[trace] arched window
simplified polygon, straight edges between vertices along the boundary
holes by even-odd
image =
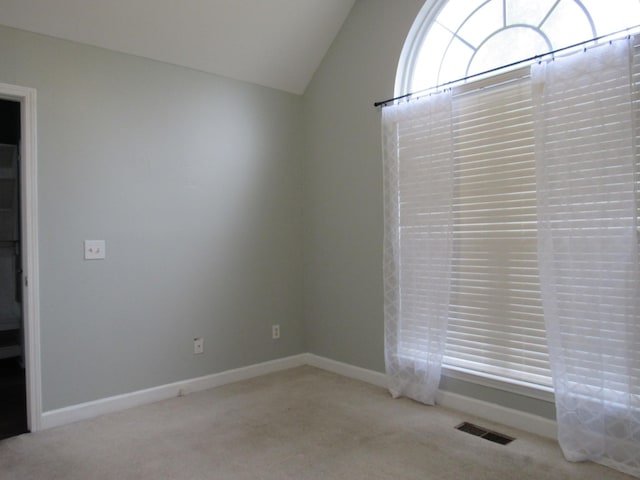
[[[396,93],[401,94],[423,90],[521,60],[634,26],[640,21],[640,2],[636,0],[443,0],[426,3],[407,40],[399,68]]]
[[[522,68],[483,79],[480,86],[470,83],[453,89],[453,123],[454,193],[452,201],[453,247],[451,294],[444,365],[454,370],[508,383],[532,386],[536,390],[552,391],[538,271],[537,248],[536,179],[533,105],[529,69]],[[396,95],[420,91],[598,37],[637,26],[640,22],[640,0],[435,0],[426,2],[407,39],[400,62],[396,83]],[[429,189],[433,182],[430,173],[422,172],[420,188]]]

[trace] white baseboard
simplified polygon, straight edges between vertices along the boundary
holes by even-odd
[[[167,399],[182,395],[248,379],[275,372],[301,366],[306,364],[306,358],[304,354],[292,356],[262,363],[205,376],[106,398],[49,411],[43,413],[41,418],[40,429],[47,429],[106,414],[121,411],[126,409]]]
[[[40,424],[41,430],[71,423],[182,395],[248,379],[291,368],[308,365],[385,388],[387,384],[386,375],[382,373],[333,360],[310,353],[306,353],[196,378],[67,407],[43,413]],[[545,418],[446,391],[439,391],[436,402],[443,406],[552,439],[556,439],[556,422]]]
[[[541,436],[550,439],[557,440],[557,425],[555,421],[542,417],[517,410],[454,393],[440,390],[437,395],[436,402],[439,405],[456,410],[478,417]]]
[[[386,375],[382,373],[322,357],[310,353],[306,353],[305,358],[306,364],[318,368],[325,370],[347,377],[359,380],[378,386],[385,388],[387,387],[387,382]]]

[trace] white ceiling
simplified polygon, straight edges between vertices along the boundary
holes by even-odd
[[[302,94],[356,0],[0,0],[0,24],[192,68],[298,94]]]

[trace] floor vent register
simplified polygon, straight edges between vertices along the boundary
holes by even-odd
[[[493,431],[484,428],[474,424],[468,422],[464,422],[459,425],[455,427],[456,429],[469,434],[480,437],[485,439],[502,445],[506,445],[510,443],[515,439],[506,435]]]

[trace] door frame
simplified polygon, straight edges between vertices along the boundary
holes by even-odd
[[[27,425],[31,432],[41,430],[42,408],[41,375],[40,324],[39,291],[38,242],[37,156],[36,89],[0,83],[0,98],[19,102],[21,127],[20,144],[20,193],[21,237],[23,297],[22,309],[24,338],[23,353],[25,361],[27,409]]]

